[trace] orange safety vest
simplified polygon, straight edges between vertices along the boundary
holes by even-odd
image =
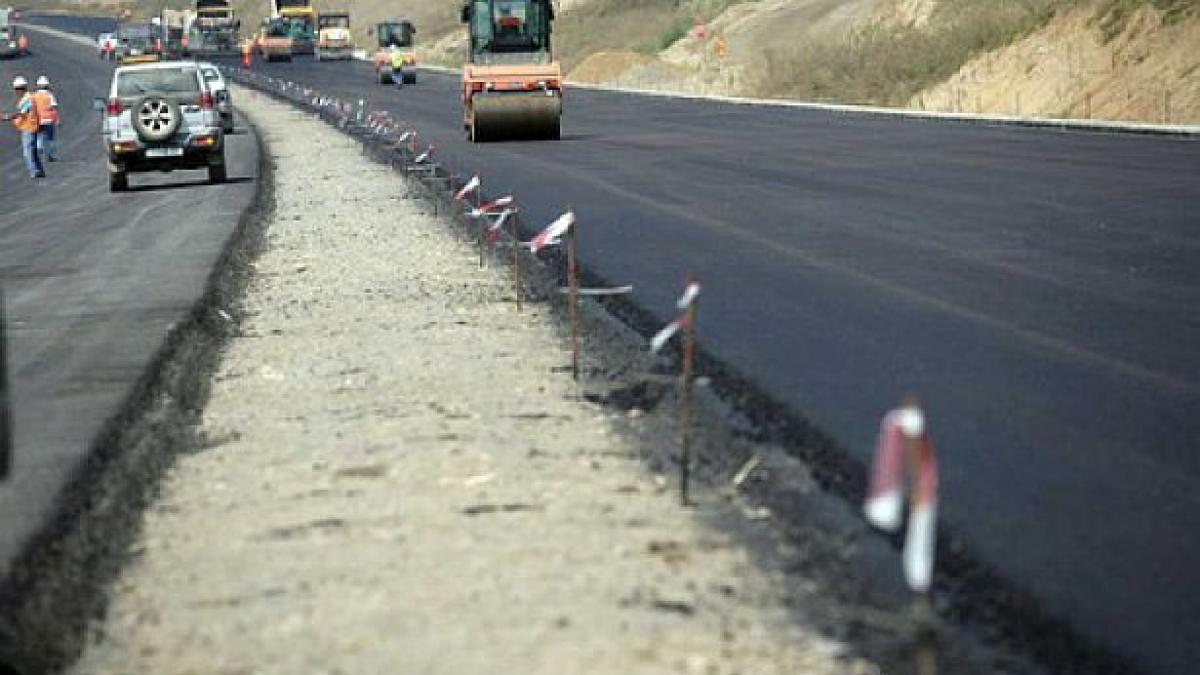
[[[15,129],[22,132],[31,132],[35,133],[39,131],[39,119],[37,115],[37,107],[32,106],[29,113],[19,113],[12,115],[12,124]],[[19,107],[30,94],[25,94],[18,104]]]
[[[38,118],[40,124],[57,124],[59,121],[59,116],[57,108],[54,101],[54,96],[50,91],[44,90],[39,90],[31,94]]]

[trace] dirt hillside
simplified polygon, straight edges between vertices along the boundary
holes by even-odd
[[[956,75],[910,99],[909,105],[937,110],[999,112],[1026,115],[1200,124],[1200,21],[1195,17],[1173,22],[1163,11],[1145,5],[1115,24],[1089,8],[1066,13],[1036,32],[1004,48],[972,59]]]

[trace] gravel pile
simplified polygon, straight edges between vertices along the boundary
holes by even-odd
[[[878,669],[803,620],[779,598],[795,594],[794,581],[764,566],[704,510],[681,508],[672,482],[644,462],[647,438],[669,446],[669,423],[626,434],[629,415],[591,403],[563,367],[571,361],[553,311],[539,303],[517,311],[504,269],[478,269],[476,251],[428,215],[399,176],[365,160],[347,138],[279,103],[239,90],[276,163],[277,207],[241,313],[240,331],[223,356],[203,418],[204,447],[179,459],[149,512],[131,561],[114,590],[108,617],[97,626],[77,673],[441,673],[581,674],[690,673],[875,673]]]

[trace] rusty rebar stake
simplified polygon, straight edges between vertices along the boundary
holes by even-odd
[[[575,224],[573,222],[567,233],[567,268],[569,289],[570,335],[572,355],[572,375],[575,380],[579,380],[579,328],[578,305],[579,285],[577,265],[577,253],[576,230]]]
[[[698,299],[693,299],[686,309],[683,346],[682,397],[680,408],[680,438],[681,450],[680,473],[680,487],[681,505],[690,505],[689,485],[691,458],[691,436],[694,378],[695,342],[695,326]]]
[[[521,262],[520,256],[521,250],[521,244],[519,227],[517,218],[510,215],[511,227],[511,234],[513,249],[512,263],[513,273],[513,281],[516,306],[518,312],[522,311],[522,295]]]
[[[479,266],[481,270],[485,267],[485,241],[486,231],[488,227],[488,219],[486,214],[481,214],[479,218],[479,232],[478,237],[479,259]],[[475,190],[473,203],[477,212],[481,205],[481,197],[479,190]]]

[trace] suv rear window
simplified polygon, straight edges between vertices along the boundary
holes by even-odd
[[[201,91],[195,68],[181,68],[179,69],[152,69],[122,73],[118,76],[117,91],[118,96],[137,96],[150,93],[162,93],[166,94],[181,93],[197,93]]]

